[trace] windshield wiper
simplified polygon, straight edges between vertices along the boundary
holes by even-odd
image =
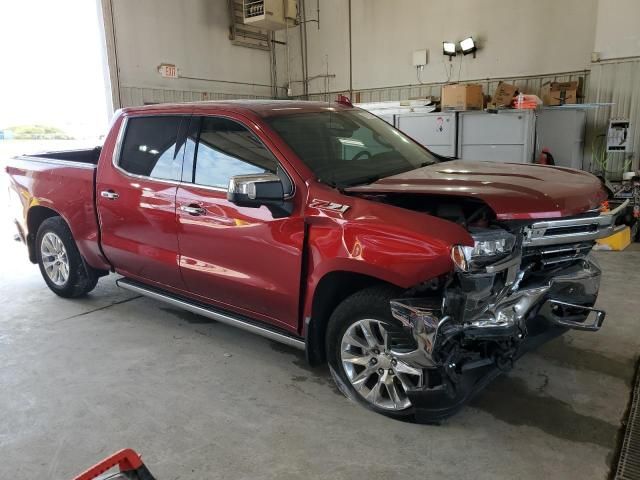
[[[363,177],[349,181],[346,185],[346,187],[350,187],[360,185],[373,183],[385,177],[391,175],[385,175],[375,174],[377,175],[372,175],[365,177]]]

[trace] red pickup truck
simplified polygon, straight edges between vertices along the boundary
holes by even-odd
[[[310,364],[328,363],[339,388],[350,398],[386,416],[432,422],[449,416],[531,346],[570,329],[599,330],[605,313],[594,308],[601,273],[590,252],[595,240],[614,232],[616,215],[599,211],[606,194],[599,180],[586,172],[546,166],[461,161],[439,157],[370,113],[343,103],[276,101],[241,101],[149,106],[118,111],[102,148],[17,157],[7,164],[18,231],[49,288],[61,297],[76,297],[92,291],[100,277],[116,271],[121,287],[305,350]]]

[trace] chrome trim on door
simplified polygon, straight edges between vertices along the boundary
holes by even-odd
[[[105,190],[100,192],[101,197],[112,200],[119,198],[119,194],[113,191],[109,190]]]
[[[184,205],[179,207],[181,211],[185,212],[191,215],[204,215],[206,214],[206,210],[205,208],[193,205]]]
[[[264,337],[302,350],[306,349],[304,340],[300,339],[262,327],[233,316],[231,314],[218,312],[162,293],[158,291],[134,283],[125,278],[116,280],[116,284],[120,287],[137,293],[172,305],[191,312],[241,329]]]

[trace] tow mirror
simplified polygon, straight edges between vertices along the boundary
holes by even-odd
[[[282,181],[277,175],[269,173],[263,174],[254,174],[234,176],[230,178],[228,187],[227,196],[227,200],[239,206],[258,208],[263,205],[268,206],[281,206],[285,203],[284,187]]]

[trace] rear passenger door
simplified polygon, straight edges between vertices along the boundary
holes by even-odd
[[[176,222],[176,190],[181,177],[184,152],[184,141],[191,116],[157,115],[131,117],[125,120],[113,160],[100,163],[97,178],[97,201],[101,232],[101,243],[104,253],[120,274],[149,283],[180,289],[184,288],[178,264],[178,246]]]
[[[183,183],[179,186],[176,198],[181,271],[188,290],[205,301],[291,331],[298,329],[298,307],[304,226],[300,203],[295,201],[293,214],[283,217],[270,211],[267,207],[254,208],[240,207],[227,200],[227,189],[230,177],[244,174],[277,173],[285,180],[285,191],[293,194],[293,178],[285,173],[276,151],[266,146],[251,123],[239,117],[206,116],[200,118],[201,128],[195,127],[188,135],[183,178]]]

